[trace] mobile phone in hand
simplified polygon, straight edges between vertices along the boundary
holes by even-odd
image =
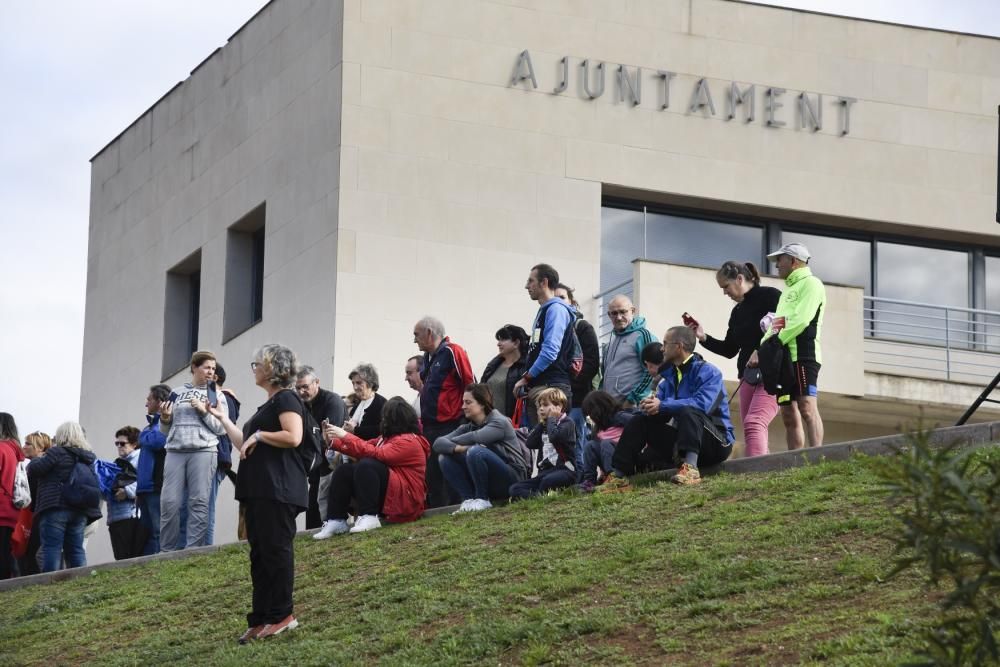
[[[210,381],[207,385],[207,399],[209,406],[213,407],[217,407],[218,403],[218,399],[216,385],[215,381]]]
[[[175,403],[178,397],[177,393],[173,391],[171,391],[166,402]]]
[[[691,325],[697,326],[698,324],[697,320],[696,320],[687,312],[682,313],[682,320],[685,326],[693,326]]]

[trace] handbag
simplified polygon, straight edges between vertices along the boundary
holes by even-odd
[[[754,367],[752,368],[748,367],[744,369],[743,381],[747,384],[753,386],[760,384],[761,380],[761,372],[759,367]]]
[[[17,519],[10,539],[11,543],[11,553],[17,558],[21,558],[26,555],[32,529],[33,513],[29,508],[24,508],[19,511]]]

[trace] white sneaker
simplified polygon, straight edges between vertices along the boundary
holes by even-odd
[[[350,528],[350,533],[358,533],[381,528],[381,523],[377,515],[360,515],[356,521],[354,527]]]
[[[469,511],[481,511],[489,509],[493,507],[492,503],[488,500],[484,499],[474,499],[471,507]]]
[[[458,509],[451,514],[456,515],[462,513],[473,511],[472,506],[476,501],[476,499],[469,499],[462,502]]]
[[[326,520],[318,533],[313,534],[313,539],[320,540],[327,539],[335,535],[342,534],[348,532],[349,528],[346,521],[342,520]]]

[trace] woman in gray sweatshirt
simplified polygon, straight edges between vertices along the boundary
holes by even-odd
[[[166,435],[163,483],[160,500],[161,510],[160,543],[163,552],[176,548],[181,527],[181,509],[187,501],[186,547],[207,545],[209,505],[213,479],[217,466],[219,436],[224,434],[223,424],[207,410],[211,385],[214,393],[216,358],[212,352],[198,351],[192,355],[191,364],[192,381],[175,388],[171,393],[169,401],[161,408],[160,429]],[[220,391],[212,397],[223,413],[228,411],[224,394]]]
[[[530,465],[521,452],[521,448],[510,420],[494,407],[491,392],[485,384],[469,384],[463,396],[463,412],[468,421],[449,434],[438,438],[433,444],[433,453],[439,456],[440,467],[446,480],[464,501],[456,513],[483,510],[493,507],[489,498],[506,498],[511,484],[530,477]]]

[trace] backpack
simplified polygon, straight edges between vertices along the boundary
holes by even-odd
[[[61,500],[62,504],[79,510],[96,509],[100,504],[101,492],[95,472],[91,467],[77,458],[66,482],[62,484]]]
[[[771,395],[780,396],[788,394],[794,382],[794,375],[791,365],[790,355],[785,347],[780,342],[777,336],[772,336],[763,342],[758,351],[758,365],[762,382],[766,391]]]
[[[567,368],[571,379],[576,379],[582,371],[584,361],[583,352],[576,330],[577,320],[575,314],[571,314],[571,321],[564,334],[559,353],[559,358],[564,358],[567,364]],[[538,318],[544,323],[544,311]],[[556,302],[554,301],[544,307],[546,310]],[[529,360],[532,359],[529,352]]]
[[[302,440],[296,449],[303,462],[305,472],[309,475],[319,468],[326,462],[323,443],[322,431],[309,409],[296,391],[291,393],[298,399],[302,409],[303,433]]]
[[[12,500],[13,504],[16,509],[23,509],[29,506],[32,500],[27,472],[28,460],[23,460],[17,463],[13,482],[12,495]]]
[[[515,427],[516,440],[518,447],[518,452],[524,464],[524,467],[527,471],[527,478],[531,477],[534,469],[535,457],[531,449],[527,447],[527,442],[531,429],[527,427]]]

